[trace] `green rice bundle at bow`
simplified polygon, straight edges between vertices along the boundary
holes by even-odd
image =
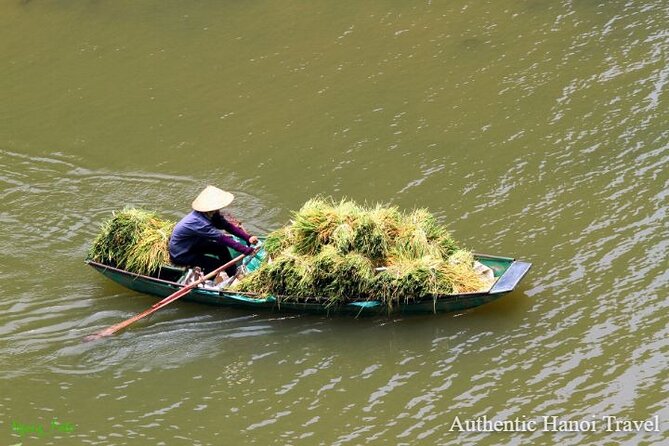
[[[94,241],[89,253],[89,258],[94,261],[116,266],[123,269],[140,274],[148,274],[157,270],[163,265],[170,264],[168,245],[169,238],[175,225],[174,222],[159,219],[155,213],[137,209],[126,209],[112,213],[112,217],[102,224],[101,231]]]
[[[268,258],[258,270],[248,275],[236,286],[237,290],[253,292],[263,295],[271,294],[284,299],[314,298],[335,303],[350,300],[381,300],[390,305],[400,300],[420,299],[439,294],[478,291],[487,285],[473,269],[474,259],[470,252],[459,249],[444,226],[440,225],[432,214],[422,208],[406,214],[395,207],[376,206],[372,208],[365,208],[351,201],[336,202],[318,198],[308,201],[299,211],[294,212],[292,223],[268,235],[265,245]]]

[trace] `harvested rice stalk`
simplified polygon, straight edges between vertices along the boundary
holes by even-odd
[[[403,219],[403,215],[396,206],[387,206],[387,207],[377,204],[374,209],[369,210],[369,214],[376,223],[378,227],[382,230],[385,235],[387,241],[389,242],[393,240],[398,236],[400,231],[399,229]]]
[[[420,258],[408,258],[396,259],[384,272],[386,277],[381,277],[376,286],[382,286],[380,290],[384,297],[385,301],[406,301],[425,298],[438,293],[442,290],[448,288],[449,284],[440,268],[443,262],[438,258],[430,256],[425,256]]]
[[[330,236],[340,221],[335,210],[325,199],[316,198],[305,203],[299,211],[293,214],[294,220],[291,226],[291,229],[294,236],[294,247],[297,253],[302,254],[313,254],[317,253],[321,246],[329,241]]]
[[[143,274],[148,274],[157,270],[163,265],[170,264],[170,260],[168,248],[169,238],[175,226],[175,222],[163,221],[154,218],[149,220],[146,225],[142,230],[138,241],[127,250],[125,257],[125,269]]]
[[[456,250],[448,259],[448,261],[443,263],[441,269],[442,273],[448,278],[452,285],[452,292],[459,293],[473,292],[480,291],[486,287],[486,283],[479,273],[475,271],[473,267],[474,263],[474,258],[472,253],[466,250]]]
[[[264,242],[264,248],[266,253],[271,257],[273,257],[290,247],[293,238],[289,226],[285,226],[268,234]]]
[[[311,262],[313,267],[311,271],[311,284],[313,287],[313,296],[327,296],[337,294],[333,288],[333,284],[337,274],[337,270],[341,256],[335,247],[327,245],[323,247],[319,253],[311,258]]]
[[[344,302],[348,299],[353,299],[368,298],[372,287],[374,275],[374,268],[370,259],[363,255],[358,253],[350,253],[336,259],[335,266],[335,270],[332,276],[333,280],[328,287],[328,297],[336,297],[338,301]]]
[[[457,251],[458,249],[457,243],[451,238],[450,234],[446,233],[435,240],[435,244],[438,246],[440,253],[443,258],[447,258]]]
[[[349,222],[343,222],[334,229],[331,236],[330,242],[332,246],[336,247],[338,251],[342,254],[346,254],[354,249],[354,238],[356,234]]]
[[[312,296],[313,288],[310,283],[311,272],[313,265],[303,256],[296,254],[290,247],[270,262],[263,263],[260,268],[244,277],[235,285],[234,290],[257,293],[263,295],[288,296],[289,299],[308,297]]]
[[[447,230],[444,226],[439,224],[435,217],[431,213],[425,209],[419,209],[412,212],[410,219],[412,223],[416,225],[417,229],[420,233],[425,235],[425,240],[431,247],[436,246],[441,252],[442,258],[447,258],[457,250],[457,246]]]
[[[402,213],[395,207],[376,206],[372,208],[362,207],[350,201],[335,202],[330,199],[317,198],[309,201],[298,211],[294,213],[291,224],[269,235],[265,245],[270,258],[255,272],[243,279],[235,289],[279,296],[283,299],[296,299],[315,298],[333,304],[343,303],[349,300],[370,299],[383,301],[390,307],[398,302],[428,298],[435,295],[480,290],[481,280],[473,268],[473,256],[468,251],[461,251],[444,226],[440,225],[434,216],[424,209],[417,209],[410,213]],[[379,272],[374,267],[384,267]]]
[[[419,258],[425,256],[440,256],[439,247],[435,242],[437,237],[447,231],[440,227],[432,215],[424,209],[414,210],[410,215],[406,215],[399,221],[397,236],[394,241],[392,249],[392,256],[404,258]]]
[[[346,222],[352,225],[354,225],[357,220],[360,216],[367,211],[354,202],[349,200],[342,200],[337,203],[330,199],[325,199],[325,203],[333,207],[336,214],[340,222]]]
[[[375,221],[369,213],[360,216],[354,229],[352,244],[355,251],[368,257],[369,259],[378,261],[386,257],[388,246],[387,236],[382,230],[381,226]]]
[[[94,241],[89,251],[89,259],[114,266],[140,274],[148,274],[155,271],[162,265],[170,263],[168,248],[168,241],[175,224],[174,222],[160,220],[155,213],[139,209],[127,208],[120,211],[115,211],[110,218],[102,223],[100,232]]]

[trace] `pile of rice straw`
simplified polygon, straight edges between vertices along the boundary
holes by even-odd
[[[300,210],[293,213],[293,219],[289,224],[269,234],[265,242],[266,259],[258,269],[245,277],[235,286],[235,290],[273,296],[285,300],[314,300],[335,304],[353,300],[379,300],[391,306],[400,301],[418,300],[436,295],[478,291],[489,286],[474,269],[474,259],[472,253],[459,248],[446,229],[427,210],[419,209],[406,213],[395,207],[365,207],[350,201],[335,202],[330,199],[317,198],[306,202]]]
[[[175,226],[174,222],[159,219],[155,213],[139,209],[128,208],[114,212],[111,218],[103,222],[100,232],[94,241],[88,255],[91,260],[140,274],[150,274],[159,270],[161,266],[170,264],[168,245],[169,238]]]

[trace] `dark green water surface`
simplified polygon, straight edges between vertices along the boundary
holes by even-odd
[[[413,445],[664,445],[669,444],[669,216],[669,5],[665,0],[592,2],[584,0],[422,1],[200,1],[0,0],[0,425],[0,445],[357,445],[366,444]],[[354,319],[250,312],[178,302],[103,343],[81,343],[82,337],[148,308],[155,300],[119,287],[82,264],[100,221],[127,204],[145,207],[175,221],[187,212],[192,198],[209,182],[236,194],[231,210],[255,233],[265,233],[287,222],[291,211],[316,194],[431,209],[470,250],[530,260],[535,265],[518,290],[494,303],[462,314]],[[455,420],[538,420],[535,431],[460,432],[452,426]],[[607,430],[605,417],[660,423],[655,432]],[[595,423],[595,432],[554,432],[540,424],[552,415],[563,421]]]

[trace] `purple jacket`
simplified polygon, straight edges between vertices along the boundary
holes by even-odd
[[[197,250],[198,244],[205,242],[213,242],[245,254],[251,253],[254,249],[237,242],[231,237],[223,234],[220,230],[225,230],[249,243],[250,235],[240,228],[230,223],[217,212],[210,221],[202,212],[192,211],[177,223],[170,238],[169,245],[169,251],[172,261],[177,264],[187,264],[191,261],[192,252]]]

